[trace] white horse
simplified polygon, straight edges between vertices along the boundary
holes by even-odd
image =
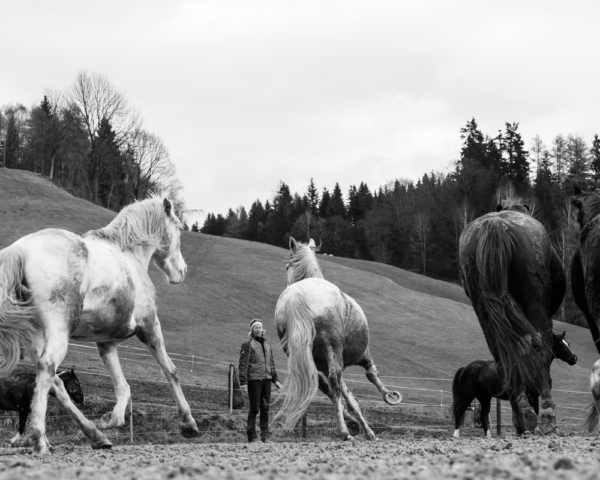
[[[173,391],[181,419],[180,425],[182,436],[189,438],[199,435],[197,426],[182,392],[175,368],[167,354],[156,310],[156,291],[147,271],[151,260],[165,273],[170,283],[180,284],[184,279],[187,268],[180,251],[180,220],[173,214],[170,200],[154,197],[125,207],[107,227],[88,232],[82,236],[61,229],[45,229],[23,237],[0,252],[0,378],[7,377],[19,362],[19,343],[26,345],[37,370],[35,393],[31,405],[31,425],[34,454],[49,454],[45,431],[45,421],[48,393],[52,388],[58,401],[72,416],[89,439],[93,449],[111,448],[112,444],[102,432],[77,409],[55,372],[67,353],[70,338],[95,342],[102,359],[113,380],[116,402],[114,409],[103,416],[98,425],[101,430],[125,425],[125,410],[130,398],[130,388],[124,377],[118,357],[117,344],[135,335],[145,344],[162,369]]]
[[[336,286],[324,279],[313,249],[290,238],[291,259],[286,266],[289,285],[280,296],[276,305],[275,316],[276,328],[284,350],[288,356],[289,373],[282,390],[285,400],[274,421],[284,418],[284,429],[293,429],[297,422],[301,418],[319,388],[331,399],[335,409],[339,434],[343,440],[352,440],[346,421],[352,425],[358,420],[368,439],[374,439],[375,435],[362,415],[359,405],[342,378],[342,372],[347,366],[358,365],[365,369],[368,380],[376,386],[387,403],[394,405],[400,403],[402,396],[397,392],[391,392],[382,383],[369,351],[369,334],[367,320],[360,306],[349,296],[345,294]],[[342,395],[355,419],[344,409],[341,401]]]

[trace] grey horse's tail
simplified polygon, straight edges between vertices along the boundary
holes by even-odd
[[[501,370],[505,388],[514,389],[522,384],[537,389],[544,371],[539,367],[542,356],[540,351],[544,346],[536,331],[508,290],[508,278],[510,266],[516,246],[514,238],[502,220],[498,218],[492,218],[482,226],[476,253],[476,263],[479,274],[479,286],[481,293],[481,302],[487,314],[487,323],[484,327],[484,332],[489,345]]]
[[[10,375],[17,365],[20,358],[20,345],[26,345],[30,343],[32,334],[34,330],[32,319],[35,308],[29,305],[31,296],[27,288],[23,283],[24,277],[24,253],[20,247],[12,245],[0,251],[0,379]]]
[[[284,430],[292,430],[304,414],[318,390],[318,372],[314,362],[312,351],[315,337],[314,314],[308,305],[303,294],[294,294],[287,298],[283,306],[277,306],[276,311],[279,311],[284,323],[285,333],[281,340],[282,347],[288,354],[288,376],[283,385],[281,395],[284,399],[282,407],[274,418],[273,423],[282,418]]]

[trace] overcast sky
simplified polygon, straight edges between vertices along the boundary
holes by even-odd
[[[459,129],[474,116],[484,134],[494,135],[508,122],[516,121],[528,147],[537,133],[548,145],[556,134],[580,134],[588,144],[600,129],[600,2],[516,1],[489,2],[404,0],[390,1],[225,1],[94,1],[4,1],[0,7],[2,46],[0,65],[0,105],[19,102],[29,106],[40,101],[46,88],[62,89],[70,85],[80,70],[103,73],[143,115],[146,129],[158,135],[168,148],[184,186],[184,197],[189,208],[225,214],[228,208],[271,199],[280,181],[287,183],[293,192],[303,193],[312,178],[320,191],[339,183],[345,195],[351,185],[365,181],[372,190],[398,177],[415,180],[428,171],[447,171],[460,154]]]

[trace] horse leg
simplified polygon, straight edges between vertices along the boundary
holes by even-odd
[[[350,391],[347,386],[343,379],[341,379],[341,391],[344,398],[348,407],[357,418],[365,433],[365,436],[370,440],[375,440],[376,436],[365,420],[360,409],[359,403]]]
[[[22,446],[23,440],[22,440],[29,412],[29,404],[22,409],[18,411],[19,417],[18,431],[14,437],[7,441],[5,446],[9,447],[13,447]]]
[[[368,348],[364,357],[358,364],[366,370],[366,375],[369,381],[376,386],[382,395],[385,402],[392,405],[399,404],[402,400],[402,395],[398,392],[394,392],[390,391],[385,387],[380,379],[377,369],[371,357]]]
[[[335,353],[330,345],[328,352],[328,368],[329,372],[328,379],[330,393],[336,416],[338,432],[342,440],[349,440],[353,441],[354,439],[350,434],[347,428],[344,420],[342,400],[342,366],[343,362],[341,356]]]
[[[56,370],[66,355],[68,344],[68,334],[64,331],[54,332],[48,328],[45,333],[39,332],[33,338],[30,352],[36,363],[36,385],[31,405],[32,418],[31,422],[33,453],[37,455],[49,455],[49,448],[46,436],[46,430],[45,423],[49,390],[53,389],[57,400],[74,419],[84,433],[90,440],[93,448],[111,448],[111,444],[105,436],[75,407],[67,393],[63,383],[56,374]],[[48,324],[60,324],[65,315],[54,315],[57,311],[47,310],[43,313]]]
[[[464,419],[464,415],[474,398],[475,397],[470,398],[466,396],[461,396],[457,399],[454,399],[455,404],[453,404],[453,412],[455,424],[455,430],[453,434],[453,438],[460,438],[460,428],[463,423]]]
[[[557,431],[555,408],[556,408],[556,404],[553,398],[551,391],[550,366],[549,364],[546,368],[547,373],[542,382],[541,401],[541,409],[539,412],[539,429],[542,434],[546,435]]]
[[[344,405],[343,412],[344,420],[349,431],[352,436],[357,436],[360,432],[360,426],[358,421],[350,414]],[[323,393],[333,402],[332,395],[330,391],[327,376],[320,371],[318,372],[319,390]]]
[[[97,348],[105,366],[111,377],[113,384],[117,402],[112,411],[103,415],[98,423],[99,429],[109,429],[119,427],[125,425],[125,412],[131,396],[130,392],[130,388],[123,374],[118,355],[117,344],[110,342],[108,343],[97,343]]]
[[[510,394],[510,401],[512,409],[512,416],[513,424],[515,427],[517,435],[521,435],[526,431],[534,431],[537,425],[537,417],[528,402],[527,397],[524,391]]]
[[[172,389],[178,409],[180,417],[180,430],[182,435],[186,438],[192,438],[199,435],[197,424],[192,416],[190,407],[183,394],[175,366],[167,354],[160,325],[157,318],[156,318],[153,324],[145,331],[138,333],[140,340],[146,344],[150,352],[161,368]]]
[[[485,398],[480,398],[478,399],[481,406],[480,417],[481,422],[484,434],[486,437],[491,438],[490,419],[489,417],[491,409],[491,397],[487,397]]]

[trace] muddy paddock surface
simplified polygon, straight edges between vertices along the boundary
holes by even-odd
[[[558,436],[553,435],[546,437],[529,436],[522,438],[508,436],[500,439],[468,438],[459,439],[420,438],[369,441],[359,440],[353,444],[337,442],[274,442],[266,444],[225,443],[117,446],[107,451],[92,451],[89,446],[57,446],[49,457],[38,459],[32,456],[29,449],[0,449],[0,479],[144,479],[174,479],[197,478],[220,479],[318,479],[409,478],[430,479],[453,478],[472,479],[493,478],[516,479],[600,479],[600,439],[590,435]]]

